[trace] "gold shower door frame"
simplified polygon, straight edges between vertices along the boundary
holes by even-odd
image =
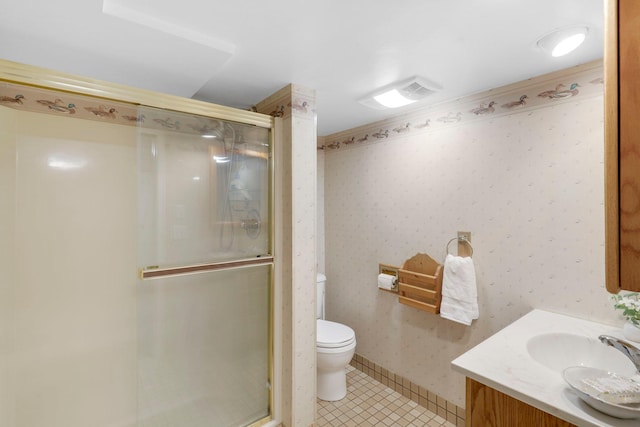
[[[0,59],[0,82],[23,85],[29,87],[60,91],[72,95],[90,96],[106,103],[113,102],[129,104],[134,109],[140,106],[155,108],[207,117],[270,129],[271,147],[274,139],[274,119],[269,116],[189,99],[92,79],[80,77]],[[273,232],[274,228],[273,213],[273,184],[274,180],[273,161],[272,156],[268,161],[270,183],[268,196],[269,223],[265,225],[269,233],[269,253],[256,258],[206,263],[165,268],[154,267],[142,269],[137,274],[143,279],[219,270],[223,271],[255,266],[270,266],[269,291],[270,304],[269,315],[269,347],[268,374],[271,385],[273,382],[273,353],[274,349],[273,298],[275,262],[273,256]],[[251,426],[261,426],[272,420],[274,404],[272,391],[269,391],[269,416],[256,422]]]

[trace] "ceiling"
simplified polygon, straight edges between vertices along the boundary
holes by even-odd
[[[318,135],[326,135],[400,114],[416,106],[384,111],[371,109],[359,103],[358,99],[392,82],[420,74],[444,88],[430,97],[425,105],[438,103],[602,58],[603,52],[603,0],[321,0],[233,0],[24,0],[4,2],[0,22],[0,58],[245,109],[249,108],[291,82],[317,90]],[[590,29],[585,43],[577,50],[562,58],[554,58],[537,48],[536,40],[554,29],[576,24],[587,25]]]

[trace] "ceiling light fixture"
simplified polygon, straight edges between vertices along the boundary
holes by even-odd
[[[442,90],[441,86],[422,77],[414,76],[415,77],[388,85],[378,90],[359,100],[359,102],[371,108],[379,109],[396,108],[404,106],[418,102],[437,91]]]
[[[541,38],[537,42],[538,47],[550,53],[554,57],[559,57],[567,54],[574,50],[583,43],[586,38],[588,31],[588,27],[584,26],[573,26],[555,30]]]

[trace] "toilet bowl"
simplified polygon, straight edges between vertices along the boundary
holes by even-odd
[[[317,397],[322,400],[329,401],[336,401],[345,397],[347,392],[346,377],[346,368],[354,355],[356,345],[355,332],[349,327],[340,323],[324,320],[325,287],[326,277],[320,272],[317,276],[317,313],[316,336],[317,368]]]
[[[336,401],[345,397],[347,392],[346,377],[346,367],[351,360],[355,352],[356,343],[354,331],[346,325],[321,319],[317,319],[317,395],[321,400],[330,401]]]

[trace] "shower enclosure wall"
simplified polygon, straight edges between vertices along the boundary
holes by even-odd
[[[261,425],[271,420],[273,259],[272,242],[272,121],[270,117],[134,90],[143,100],[122,95],[126,88],[76,79],[72,92],[60,90],[70,79],[63,75],[51,89],[30,67],[20,68],[20,76],[2,71],[17,65],[0,61],[0,330],[0,425],[9,427],[216,426]]]

